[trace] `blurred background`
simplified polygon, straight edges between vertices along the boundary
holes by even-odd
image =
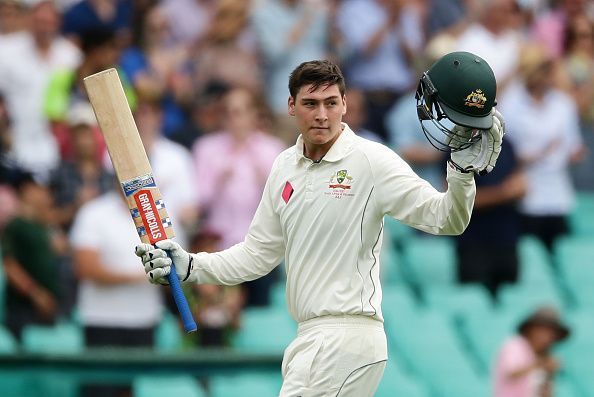
[[[257,281],[234,287],[201,286],[185,289],[200,329],[196,335],[184,335],[167,288],[150,285],[133,250],[138,240],[81,81],[86,75],[117,66],[180,243],[196,251],[218,251],[243,240],[275,156],[295,142],[297,131],[286,110],[288,73],[302,61],[325,58],[340,63],[347,80],[348,123],[356,133],[389,146],[438,189],[444,190],[445,158],[427,143],[417,121],[414,94],[420,74],[445,53],[465,49],[488,60],[498,80],[498,106],[507,120],[507,137],[495,172],[477,179],[477,201],[469,229],[459,238],[427,236],[387,218],[382,257],[383,307],[391,357],[377,397],[536,397],[516,391],[493,391],[506,363],[534,355],[514,348],[514,341],[531,333],[517,327],[537,309],[545,307],[572,331],[565,341],[537,353],[547,380],[540,397],[593,397],[594,385],[591,366],[594,349],[594,3],[585,0],[40,0],[0,0],[0,395],[7,397],[163,396],[275,396],[280,388],[280,362],[283,350],[295,335],[296,325],[286,311],[283,266]]]

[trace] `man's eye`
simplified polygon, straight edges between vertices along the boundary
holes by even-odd
[[[336,101],[332,101],[328,103],[328,106],[334,106],[338,103],[334,102]]]

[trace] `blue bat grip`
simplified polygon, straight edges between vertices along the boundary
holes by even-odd
[[[188,333],[195,332],[197,329],[197,325],[194,320],[192,314],[185,296],[182,289],[181,284],[177,276],[172,260],[171,270],[167,278],[168,279],[173,297],[179,312],[181,316],[185,331]],[[166,251],[169,258],[172,259],[168,251]]]

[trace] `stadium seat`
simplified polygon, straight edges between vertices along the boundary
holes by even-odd
[[[396,365],[392,361],[388,361],[384,374],[377,391],[374,397],[395,397],[399,396],[414,397],[428,397],[430,396],[426,386],[421,382],[412,377],[401,372]]]
[[[436,374],[448,374],[453,377],[473,377],[480,373],[462,348],[462,344],[446,314],[435,312],[420,312],[413,316],[410,316],[396,325],[386,322],[387,331],[390,339],[398,353],[408,368],[411,368],[413,374],[430,382]]]
[[[4,271],[4,267],[2,261],[2,257],[1,246],[0,249],[0,324],[3,323],[5,317],[6,303],[6,277]]]
[[[11,332],[7,329],[4,326],[0,325],[0,354],[10,353],[14,353],[18,348],[18,344],[16,340],[13,336]]]
[[[165,396],[186,397],[207,397],[205,390],[194,378],[187,376],[172,376],[168,377],[152,376],[142,376],[134,379],[133,384],[133,397],[161,397]]]
[[[552,395],[555,397],[582,397],[582,396],[579,390],[573,382],[565,376],[556,376],[554,384],[554,391]]]
[[[214,376],[209,378],[209,385],[210,397],[223,397],[242,396],[249,397],[272,396],[277,396],[281,387],[282,381],[280,374],[263,374],[248,373],[234,376]]]
[[[499,296],[499,305],[501,310],[512,314],[521,315],[525,315],[539,307],[545,305],[553,306],[560,310],[566,306],[566,302],[562,298],[557,288],[546,284],[539,285],[537,284],[527,284],[525,285],[505,285],[501,290]]]
[[[487,373],[496,358],[497,352],[505,340],[514,333],[519,318],[516,314],[506,313],[502,313],[498,311],[492,312],[482,312],[466,313],[461,322],[461,328],[474,353],[481,361],[483,373]]]
[[[396,248],[398,248],[404,245],[405,241],[412,237],[414,232],[412,228],[398,221],[391,217],[387,216],[384,219],[384,231],[389,237]]]
[[[569,217],[570,229],[573,236],[594,236],[594,194],[581,192],[576,195],[576,205]]]
[[[233,347],[246,351],[252,351],[264,353],[275,353],[282,354],[284,350],[296,335],[296,324],[288,314],[285,308],[280,308],[273,307],[269,308],[248,308],[242,313],[241,324],[241,328],[237,333],[233,339]]]
[[[29,325],[24,328],[22,338],[23,349],[28,352],[41,353],[78,353],[82,351],[84,343],[81,329],[75,325],[70,323],[63,323],[53,326],[45,326]]]
[[[183,335],[177,318],[171,312],[166,312],[163,317],[156,330],[155,337],[155,347],[158,351],[169,352],[177,351],[182,348],[183,342]]]
[[[525,236],[520,239],[518,246],[518,253],[520,261],[519,278],[519,283],[524,285],[529,284],[542,285],[546,283],[547,287],[554,285],[554,275],[552,270],[551,259],[550,255],[543,243],[539,240],[531,236]]]
[[[488,312],[494,309],[491,297],[486,289],[481,285],[461,285],[459,286],[443,286],[430,288],[424,291],[424,301],[428,308],[446,313],[452,316],[460,316],[466,313],[481,312]]]
[[[591,265],[594,263],[594,235],[587,237],[572,237],[564,238],[558,241],[555,246],[555,259],[559,265],[561,274],[566,280],[569,287],[574,283],[587,280],[594,285],[594,266]]]
[[[274,307],[281,309],[286,309],[287,306],[286,301],[286,283],[283,279],[283,281],[278,281],[274,283],[270,290],[270,304]]]
[[[453,285],[456,279],[456,258],[453,240],[447,237],[438,237],[428,236],[426,237],[419,237],[409,240],[404,248],[403,256],[404,264],[411,275],[413,282],[424,288],[438,286],[442,286]]]

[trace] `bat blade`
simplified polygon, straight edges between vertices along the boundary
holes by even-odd
[[[106,143],[113,166],[125,196],[139,236],[142,242],[153,244],[159,241],[175,236],[163,199],[155,181],[152,170],[116,69],[112,68],[84,78],[84,84]],[[197,329],[173,265],[168,279],[173,296],[183,321],[185,330],[190,333]]]

